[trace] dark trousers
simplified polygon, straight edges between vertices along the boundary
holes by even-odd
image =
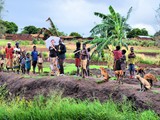
[[[60,74],[64,74],[64,69],[63,64],[65,59],[58,59],[59,66]]]

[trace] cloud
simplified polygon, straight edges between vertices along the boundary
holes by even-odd
[[[6,10],[8,10],[9,11],[4,18],[6,20],[15,22],[20,28],[22,28],[28,25],[34,25],[38,27],[47,27],[45,28],[51,27],[49,23],[44,21],[49,17],[51,17],[51,18],[60,31],[64,31],[66,33],[74,32],[74,31],[84,35],[85,36],[89,36],[89,32],[95,25],[95,23],[100,23],[101,19],[94,15],[94,12],[101,12],[105,14],[109,14],[108,9],[109,5],[112,5],[115,10],[124,16],[126,16],[128,9],[132,6],[133,6],[133,10],[131,14],[130,18],[128,22],[132,27],[140,26],[141,27],[148,27],[145,29],[149,30],[149,34],[153,34],[154,30],[157,25],[155,18],[155,11],[158,7],[157,0],[122,0],[115,0],[117,1],[109,0],[99,0],[101,1],[94,0],[63,0],[32,0],[6,0]]]

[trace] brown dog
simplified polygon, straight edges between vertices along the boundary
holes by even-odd
[[[144,75],[144,79],[145,79],[150,83],[151,87],[153,86],[153,82],[158,82],[157,78],[153,75],[153,74],[149,73]]]
[[[104,80],[108,82],[109,78],[110,78],[108,73],[105,69],[104,67],[100,67],[101,73],[101,74],[104,78]]]
[[[123,85],[123,80],[124,74],[123,70],[117,70],[115,72],[115,76],[117,77],[117,81],[120,83],[118,84],[122,83]]]
[[[141,77],[144,77],[145,71],[143,67],[140,67],[135,70],[137,73],[138,76],[140,74]]]
[[[145,91],[151,88],[151,86],[149,82],[145,79],[140,76],[141,75],[136,75],[135,78],[137,78],[139,80],[141,87],[140,91]]]

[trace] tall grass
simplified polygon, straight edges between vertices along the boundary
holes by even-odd
[[[132,108],[132,104],[128,102],[119,103],[115,103],[111,100],[107,101],[108,102],[101,103],[97,100],[91,102],[87,100],[83,101],[77,100],[70,98],[61,98],[60,95],[53,95],[50,97],[46,98],[42,96],[37,97],[33,100],[28,101],[24,99],[20,100],[21,99],[17,98],[9,102],[2,100],[0,102],[0,118],[6,120],[157,120],[160,118],[154,112],[150,110],[144,111],[134,111]]]

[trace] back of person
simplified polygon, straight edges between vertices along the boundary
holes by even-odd
[[[75,53],[74,57],[76,58],[80,58],[80,49],[81,48],[77,49],[73,52]]]
[[[113,52],[114,56],[114,60],[119,60],[122,56],[122,52],[119,50],[114,50]]]

